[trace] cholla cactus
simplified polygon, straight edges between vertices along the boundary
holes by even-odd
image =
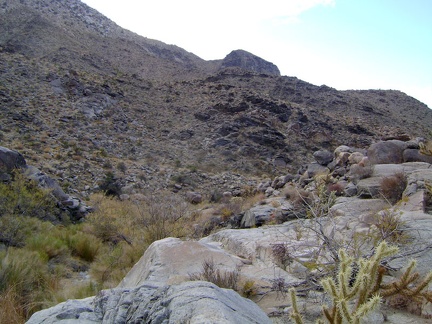
[[[419,273],[412,273],[416,265],[416,261],[411,261],[408,267],[401,277],[390,283],[384,284],[382,280],[386,270],[382,265],[382,260],[387,257],[393,255],[398,252],[398,248],[393,246],[388,246],[384,240],[377,248],[375,254],[369,259],[361,259],[357,260],[357,272],[353,269],[354,260],[348,256],[344,250],[339,250],[340,267],[336,280],[330,277],[323,279],[321,283],[326,292],[332,297],[332,307],[323,306],[323,314],[329,323],[360,323],[360,320],[379,306],[383,298],[399,294],[417,301],[427,300],[432,303],[432,292],[424,290],[432,280],[432,271],[420,282],[415,285],[419,278]],[[303,322],[298,310],[296,298],[294,289],[290,293],[293,304],[293,311],[290,316],[299,324]],[[320,319],[318,323],[324,323]]]

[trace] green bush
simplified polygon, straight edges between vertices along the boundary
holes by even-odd
[[[14,175],[12,183],[4,183],[0,182],[0,217],[5,215],[24,216],[35,217],[43,220],[58,221],[61,219],[61,211],[57,208],[55,198],[51,195],[50,191],[40,188],[35,181],[26,179],[24,175],[17,171]]]
[[[39,233],[27,239],[26,244],[26,248],[32,251],[38,252],[42,258],[46,260],[50,260],[56,258],[66,257],[70,255],[70,251],[65,241],[55,235],[55,233],[48,235],[45,233]]]
[[[99,185],[100,189],[108,196],[120,196],[121,192],[121,186],[118,180],[112,172],[107,172],[104,179]]]

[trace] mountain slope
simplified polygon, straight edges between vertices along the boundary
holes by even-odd
[[[276,66],[244,51],[234,51],[222,60],[206,61],[178,47],[142,37],[125,30],[79,1],[22,0],[0,2],[0,67],[1,145],[20,150],[31,163],[56,176],[65,187],[79,195],[85,195],[102,180],[107,172],[114,172],[132,192],[176,187],[208,191],[241,188],[255,175],[294,172],[318,148],[333,148],[341,144],[363,147],[382,138],[403,138],[428,135],[432,121],[432,112],[422,103],[398,91],[338,91],[327,86],[316,86],[292,77],[280,76]]]

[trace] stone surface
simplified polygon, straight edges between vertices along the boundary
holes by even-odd
[[[196,281],[194,282],[185,282],[178,285],[166,286],[143,285],[132,289],[120,288],[101,291],[96,297],[83,300],[72,300],[49,309],[35,313],[27,323],[32,324],[49,323],[83,323],[87,324],[94,323],[114,324],[133,323],[149,323],[156,324],[161,323],[254,323],[258,324],[271,322],[264,312],[252,301],[242,297],[232,290],[220,288],[209,282]]]
[[[207,260],[212,260],[222,269],[234,269],[242,264],[242,259],[230,254],[222,249],[217,245],[194,241],[185,241],[175,238],[167,238],[152,243],[141,258],[120,283],[118,287],[124,288],[129,287],[135,287],[143,284],[147,281],[157,285],[162,285],[171,282],[177,282],[184,281],[189,279],[189,274],[197,273],[201,271],[203,262]]]
[[[357,194],[362,197],[369,198],[376,198],[380,196],[380,190],[382,178],[380,177],[369,177],[371,178],[367,178],[359,180],[357,184]]]
[[[417,149],[405,149],[403,153],[403,158],[404,162],[424,162],[432,164],[432,156],[423,154]]]
[[[314,157],[317,163],[321,165],[325,166],[331,162],[332,162],[333,158],[333,153],[327,150],[323,149],[316,151],[313,154]]]
[[[241,221],[241,227],[244,228],[248,228],[261,225],[268,221],[269,221],[273,211],[276,209],[267,205],[263,205],[265,206],[256,206],[246,211]]]
[[[13,170],[18,168],[22,168],[26,166],[26,162],[23,156],[19,152],[0,146],[0,180],[10,180],[10,174]]]
[[[408,144],[404,142],[396,140],[389,140],[391,141],[379,142],[371,145],[367,151],[367,155],[371,164],[398,164],[404,162],[403,157],[403,151],[407,148]]]

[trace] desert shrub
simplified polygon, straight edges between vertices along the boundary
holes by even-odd
[[[216,214],[220,215],[222,219],[222,221],[227,221],[230,217],[240,213],[242,211],[243,203],[243,198],[239,197],[234,197],[225,202],[220,204],[216,210]]]
[[[389,177],[385,177],[381,180],[380,187],[380,191],[383,197],[387,200],[392,204],[397,203],[402,197],[402,195],[406,187],[407,183],[406,176],[402,173],[397,173]]]
[[[127,169],[127,167],[125,163],[123,162],[119,162],[116,167],[117,167],[117,169],[123,173],[125,173]]]
[[[274,262],[282,268],[286,268],[293,259],[290,255],[288,244],[285,242],[281,243],[276,243],[271,245],[271,249],[272,255]]]
[[[187,225],[191,214],[188,203],[181,198],[182,197],[170,194],[164,194],[160,194],[147,197],[144,203],[136,203],[134,206],[138,215],[135,225],[137,226],[141,226],[145,229],[144,236],[145,241],[148,245],[157,240],[172,236],[175,237],[184,237],[191,233]]]
[[[68,230],[64,238],[67,245],[70,250],[72,255],[81,259],[88,262],[93,262],[98,254],[100,249],[101,249],[102,243],[99,239],[92,235],[87,233],[79,232],[71,234]]]
[[[131,246],[125,242],[121,242],[115,246],[104,246],[91,266],[90,271],[92,277],[97,283],[100,288],[112,288],[118,285],[118,284],[126,275],[143,254],[145,248],[141,247]]]
[[[305,190],[300,188],[296,188],[292,186],[288,186],[285,190],[284,193],[285,197],[290,200],[293,204],[295,206],[303,206],[310,203],[311,201],[311,194]]]
[[[25,231],[26,224],[26,220],[22,217],[17,217],[13,215],[5,215],[0,217],[0,242],[6,246],[14,246],[16,247],[23,246],[26,238]]]
[[[245,281],[244,281],[241,287],[240,292],[243,297],[250,298],[256,295],[257,293],[257,288],[254,280],[247,280]]]
[[[393,244],[401,244],[409,242],[409,236],[404,229],[406,222],[402,221],[401,217],[401,213],[396,210],[389,209],[385,209],[377,213],[373,218],[373,223],[374,227],[372,227],[371,232],[372,236],[376,242],[386,241]]]
[[[28,179],[18,171],[14,173],[13,180],[9,183],[4,183],[0,182],[0,216],[7,215],[24,216],[35,217],[43,220],[56,221],[61,220],[61,211],[57,208],[55,198],[51,195],[50,191],[39,187],[36,182]]]
[[[27,317],[26,315],[26,311],[20,303],[21,297],[13,287],[9,287],[4,291],[0,292],[0,323],[7,324],[25,323]]]
[[[272,285],[270,289],[275,292],[276,292],[277,296],[277,298],[285,298],[288,291],[288,285],[284,278],[282,277],[277,277],[271,280]]]
[[[120,196],[121,192],[121,184],[112,172],[107,172],[104,179],[102,181],[99,185],[99,188],[108,196],[116,196],[116,197]]]
[[[48,261],[54,258],[60,258],[68,256],[70,252],[66,243],[55,235],[48,235],[45,233],[38,233],[33,236],[27,239],[26,244],[26,248],[32,251],[38,252],[41,258]]]
[[[306,202],[307,208],[307,214],[308,218],[312,218],[316,220],[329,215],[331,207],[335,204],[336,200],[336,192],[334,191],[328,192],[325,185],[320,185],[317,189],[315,197]]]
[[[122,241],[129,241],[140,235],[134,235],[140,229],[135,226],[135,223],[138,216],[129,202],[121,201],[113,197],[105,197],[99,194],[91,195],[90,202],[94,208],[94,212],[87,216],[87,220],[89,226],[87,230],[103,242],[113,244],[117,244]]]

